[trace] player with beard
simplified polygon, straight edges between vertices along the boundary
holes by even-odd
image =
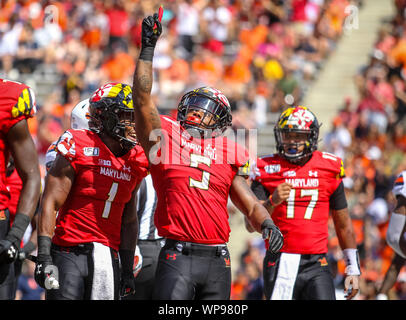
[[[358,254],[353,230],[343,186],[344,169],[342,160],[335,155],[317,150],[319,126],[316,116],[306,107],[298,106],[289,108],[282,112],[274,129],[277,153],[259,158],[252,172],[253,181],[251,188],[269,211],[273,219],[283,234],[285,241],[280,253],[266,252],[263,271],[265,294],[267,299],[284,300],[296,299],[310,300],[335,299],[335,289],[331,272],[326,258],[328,238],[328,218],[331,210],[337,236],[347,264],[344,286],[347,299],[352,299],[359,290],[358,280],[360,273]]]
[[[133,262],[138,230],[138,224],[135,206],[137,189],[140,182],[147,173],[147,160],[141,147],[137,145],[134,130],[134,114],[131,87],[121,83],[109,83],[96,90],[89,100],[89,130],[81,129],[69,129],[60,138],[57,144],[57,156],[47,174],[44,192],[41,203],[38,232],[38,253],[35,277],[37,282],[47,289],[46,298],[50,300],[105,300],[118,299],[120,295],[133,294],[134,290]],[[49,279],[53,276],[59,281],[59,289],[53,289]]]

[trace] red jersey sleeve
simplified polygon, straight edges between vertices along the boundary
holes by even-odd
[[[63,157],[69,161],[74,169],[76,169],[75,166],[74,160],[76,159],[76,145],[74,137],[72,133],[68,130],[66,130],[59,139],[56,146],[57,150],[57,153],[62,155]]]
[[[333,193],[342,181],[345,176],[345,171],[343,161],[341,158],[333,154],[326,152],[318,152],[314,154],[320,158],[320,166],[330,177],[329,183],[333,191]]]
[[[6,114],[1,115],[2,123],[0,124],[2,132],[7,133],[10,129],[13,126],[20,121],[34,116],[36,109],[35,95],[32,89],[26,85],[21,83],[2,79],[0,79],[0,95],[2,98],[0,102],[0,112]]]

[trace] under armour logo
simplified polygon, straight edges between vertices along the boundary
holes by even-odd
[[[167,254],[166,259],[167,260],[176,260],[176,254],[172,254],[174,255]]]
[[[317,177],[318,176],[318,172],[316,171],[312,171],[310,170],[308,174],[309,174],[309,177],[313,177],[311,176]]]
[[[8,249],[7,253],[11,259],[15,257],[17,253],[17,251],[15,247],[13,246],[12,246]]]

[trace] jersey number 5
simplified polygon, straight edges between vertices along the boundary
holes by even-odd
[[[189,177],[189,186],[192,187],[198,188],[204,190],[208,190],[209,187],[210,173],[202,170],[202,179],[199,181]],[[211,159],[207,157],[201,155],[195,154],[190,154],[190,166],[194,168],[198,168],[199,163],[205,164],[210,167],[211,163]]]
[[[318,199],[319,194],[318,189],[301,189],[300,192],[300,196],[301,198],[309,196],[311,199],[307,207],[304,215],[304,219],[311,219],[312,215]],[[287,200],[287,218],[289,218],[293,219],[294,217],[295,205],[296,189],[291,189],[289,197]]]

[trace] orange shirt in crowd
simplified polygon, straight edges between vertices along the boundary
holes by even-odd
[[[124,52],[121,52],[116,54],[110,59],[102,65],[102,70],[108,77],[112,81],[121,81],[127,77],[134,72],[135,64],[133,58],[128,54]]]

